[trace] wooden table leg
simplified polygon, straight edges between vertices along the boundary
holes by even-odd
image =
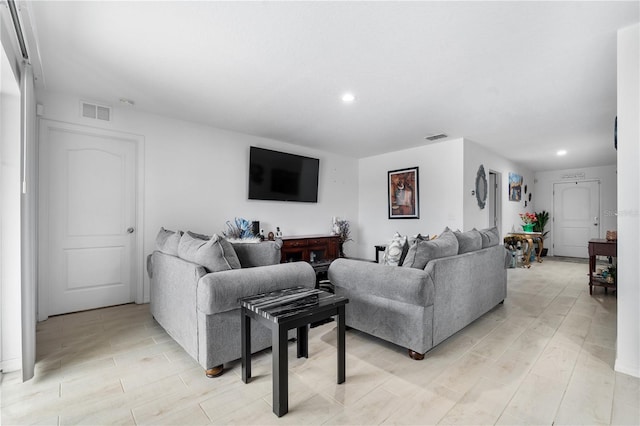
[[[538,263],[542,263],[542,253],[544,245],[542,236],[541,235],[538,239],[539,249],[537,255],[537,261]]]
[[[297,328],[297,357],[299,358],[303,357],[308,359],[308,324]]]
[[[590,295],[592,295],[593,281],[593,273],[595,269],[595,256],[590,254],[589,259],[589,289]]]
[[[287,328],[276,324],[272,328],[272,375],[273,413],[280,417],[288,412],[288,367]]]
[[[528,268],[530,268],[530,260],[531,254],[533,247],[533,240],[530,238],[528,238],[525,240],[527,244],[527,248],[525,257],[524,266]]]
[[[251,377],[251,321],[249,316],[245,314],[243,307],[241,310],[241,355],[242,377],[242,382],[247,383]]]
[[[337,358],[338,356],[337,365],[337,383],[340,384],[345,382],[345,372],[346,368],[345,355],[345,305],[338,307],[337,324]]]

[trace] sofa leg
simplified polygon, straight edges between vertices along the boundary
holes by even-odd
[[[499,303],[500,304],[504,304],[504,299]]]
[[[205,370],[205,373],[208,378],[211,378],[218,377],[223,374],[224,369],[222,364],[220,365],[215,367],[211,369]]]
[[[424,358],[424,354],[421,354],[410,349],[408,349],[408,353],[410,358],[414,360],[423,360]]]

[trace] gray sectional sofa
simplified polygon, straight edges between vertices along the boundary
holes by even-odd
[[[463,233],[446,230],[437,239],[430,241],[416,240],[406,252],[401,267],[348,259],[338,259],[331,264],[328,274],[337,294],[349,298],[350,302],[346,308],[346,325],[407,348],[411,357],[415,359],[422,359],[425,353],[499,304],[506,298],[506,250],[499,242],[499,235],[496,228],[479,231],[474,230]]]
[[[148,258],[147,267],[151,282],[151,312],[154,318],[185,351],[201,364],[209,378],[222,374],[224,363],[240,358],[241,352],[239,298],[284,288],[298,286],[315,287],[315,272],[307,262],[280,264],[281,241],[273,241],[250,244],[232,244],[223,238],[169,231],[161,229],[156,241],[156,249]],[[271,346],[271,335],[270,330],[253,321],[251,331],[252,351],[256,352]]]

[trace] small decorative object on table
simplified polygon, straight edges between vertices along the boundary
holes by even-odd
[[[606,233],[606,240],[609,241],[617,241],[617,231],[612,231],[608,230]]]
[[[534,223],[538,220],[537,219],[536,214],[527,212],[523,213],[520,213],[519,215],[524,224],[522,225],[523,231],[528,232],[533,232]]]
[[[234,223],[231,223],[231,221],[227,221],[226,223],[228,230],[223,232],[224,236],[228,239],[248,239],[258,237],[252,231],[252,223],[246,219],[240,218],[235,218]]]
[[[283,234],[282,233],[279,227],[277,227],[276,230],[275,237],[280,238],[281,238]]]
[[[348,220],[341,220],[333,216],[332,234],[339,236],[339,257],[345,257],[343,249],[343,244],[348,241],[351,241],[350,234],[350,226]]]

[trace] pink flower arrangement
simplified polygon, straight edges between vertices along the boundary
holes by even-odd
[[[523,222],[523,223],[527,224],[531,224],[537,221],[537,217],[536,214],[527,212],[523,213],[520,213],[519,215]]]

